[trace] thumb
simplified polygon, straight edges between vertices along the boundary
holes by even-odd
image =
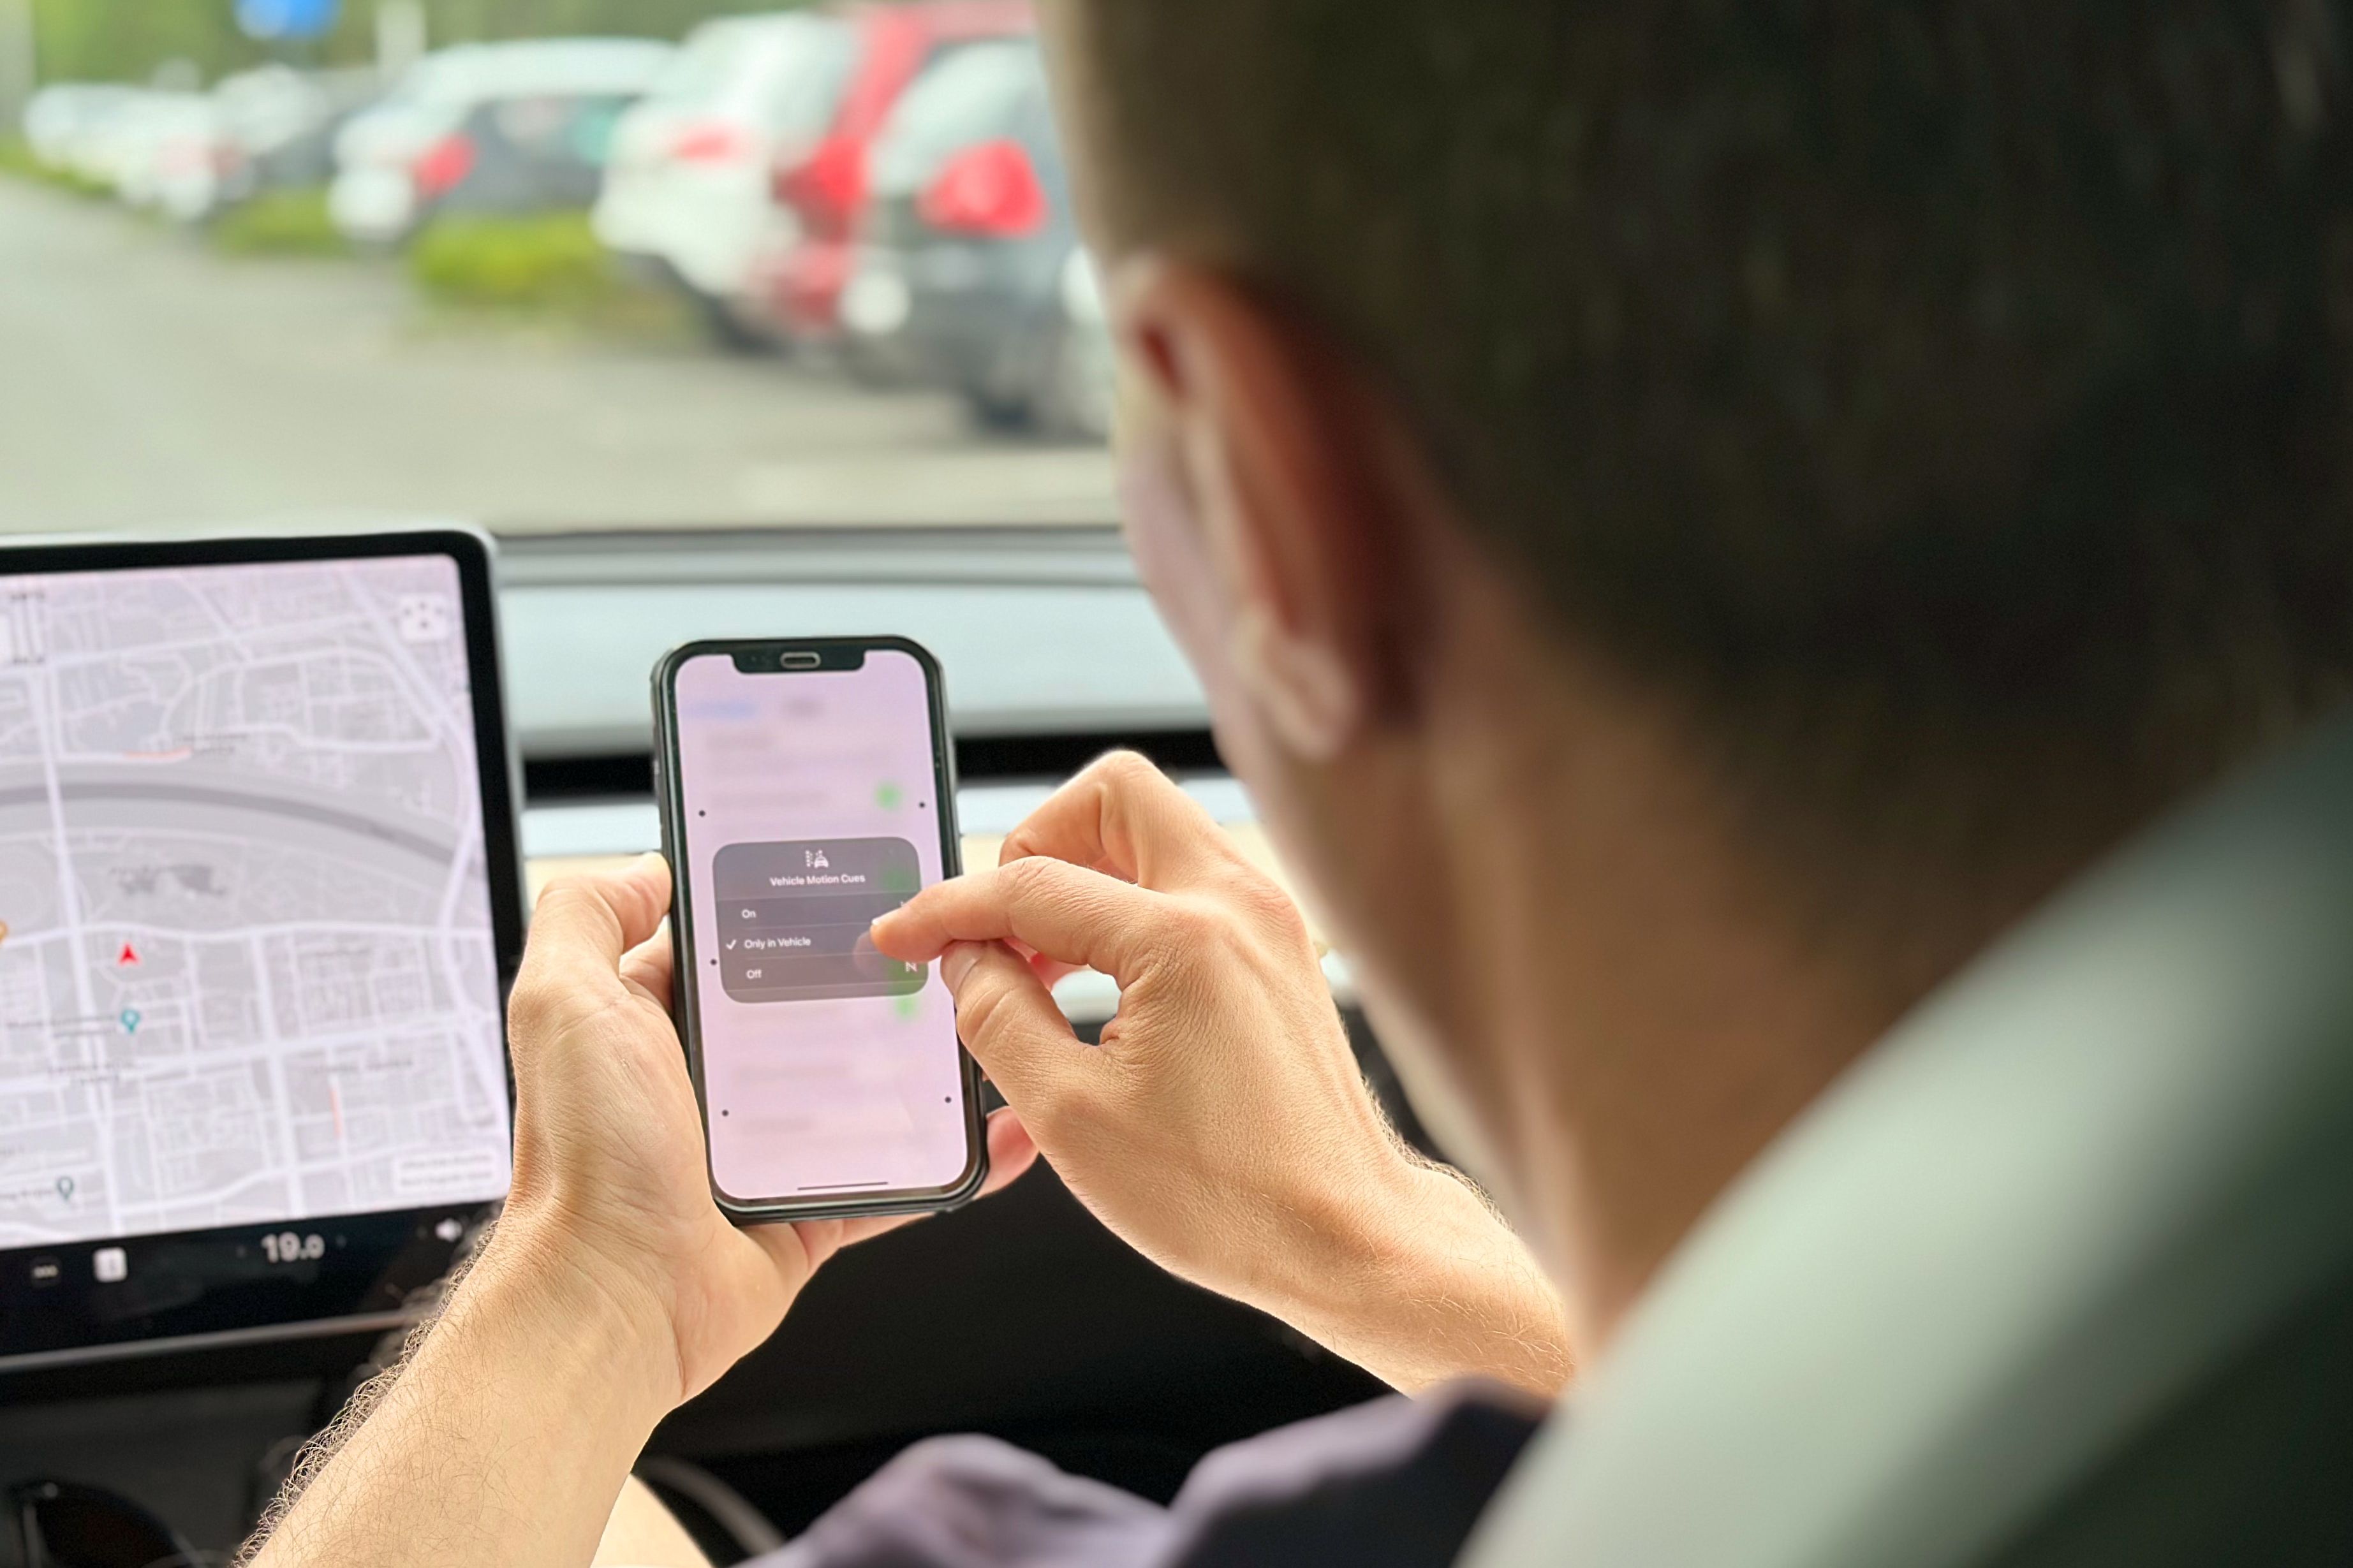
[[[1096,1054],[1076,1037],[1052,996],[1030,964],[1000,942],[952,943],[941,955],[941,974],[954,996],[959,1037],[1026,1124],[1034,1129],[1055,1119],[1056,1111],[1084,1081]]]

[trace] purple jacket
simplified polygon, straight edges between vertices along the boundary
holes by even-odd
[[[988,1437],[952,1436],[925,1441],[903,1452],[784,1550],[760,1560],[753,1568],[1440,1568],[1456,1557],[1473,1524],[1543,1416],[1541,1409],[1493,1384],[1461,1383],[1418,1399],[1388,1398],[1286,1427],[1210,1454],[1194,1469],[1176,1500],[1165,1509],[1104,1484],[1066,1474],[1043,1459]]]

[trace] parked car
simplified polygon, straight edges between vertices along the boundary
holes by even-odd
[[[597,236],[616,254],[645,264],[695,300],[717,340],[729,346],[752,347],[760,336],[747,306],[754,263],[776,219],[769,190],[772,166],[806,158],[835,118],[856,34],[839,17],[805,12],[720,18],[698,26],[648,96],[622,116],[594,217]]]
[[[1096,279],[1077,232],[1042,62],[1034,39],[1006,39],[965,48],[936,63],[903,96],[877,140],[856,268],[842,298],[841,319],[860,361],[911,372],[956,389],[983,426],[1098,438],[1107,436],[1112,410],[1112,356]]]
[[[383,100],[351,120],[335,139],[336,172],[328,197],[331,220],[353,242],[376,247],[396,245],[412,234],[421,216],[417,163],[459,130],[477,106],[490,100],[533,95],[638,97],[652,87],[674,55],[673,45],[636,38],[563,38],[456,47],[419,60]]]
[[[342,125],[382,94],[378,73],[365,68],[307,72],[274,64],[225,78],[212,89],[230,153],[222,200],[225,205],[264,190],[322,187],[334,174],[332,142]]]
[[[427,149],[412,166],[418,224],[444,213],[522,214],[587,209],[597,197],[618,121],[634,100],[624,93],[593,92],[496,94],[477,103],[453,131]]]
[[[131,89],[102,107],[95,107],[80,121],[62,144],[63,165],[87,183],[112,187],[120,160],[117,148],[132,132],[140,107],[150,93],[146,89]]]
[[[134,207],[160,212],[182,221],[195,221],[209,212],[217,197],[228,160],[216,104],[205,93],[150,91],[131,100],[111,118],[104,132],[103,174],[121,201]]]
[[[336,135],[332,152],[336,169],[329,188],[330,220],[349,238],[363,245],[389,245],[405,237],[414,220],[415,196],[409,168],[428,146],[453,129],[468,105],[464,83],[484,47],[460,46],[431,53],[410,67],[379,101],[352,118]]]
[[[36,158],[50,167],[93,173],[89,159],[106,121],[141,95],[141,89],[117,83],[56,83],[39,89],[27,100],[21,121],[24,135]]]
[[[854,267],[858,227],[868,195],[868,158],[872,142],[908,84],[942,58],[976,44],[1033,35],[1036,22],[1029,0],[915,0],[903,4],[854,5],[835,13],[851,32],[851,46],[841,54],[831,98],[836,107],[823,135],[800,153],[781,155],[772,174],[778,223],[755,266],[755,289],[763,314],[788,342],[826,343],[839,339],[839,299]]]

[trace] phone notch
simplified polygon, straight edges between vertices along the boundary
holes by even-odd
[[[855,672],[865,668],[867,649],[853,643],[839,639],[811,646],[780,647],[774,644],[735,647],[731,655],[737,671],[745,675],[820,672]]]

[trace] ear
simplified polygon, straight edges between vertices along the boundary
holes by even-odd
[[[1331,760],[1397,695],[1393,656],[1413,574],[1401,557],[1410,531],[1401,525],[1409,488],[1398,483],[1400,427],[1357,366],[1317,327],[1221,272],[1193,264],[1147,258],[1124,264],[1113,288],[1133,374],[1145,378],[1157,436],[1176,465],[1225,600],[1225,658],[1286,748],[1309,760]]]

